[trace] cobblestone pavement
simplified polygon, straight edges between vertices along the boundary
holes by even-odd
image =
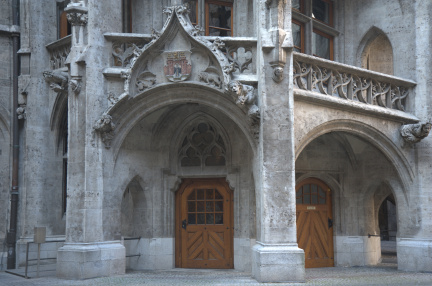
[[[27,279],[4,272],[0,272],[0,285],[31,286],[78,285],[147,285],[255,285],[260,284],[250,276],[250,273],[245,273],[232,270],[203,270],[181,269],[175,269],[168,271],[151,271],[129,272],[124,275],[79,281],[61,280],[54,277],[47,277]],[[312,269],[306,269],[306,283],[296,283],[288,284],[284,283],[266,284],[261,285],[363,285],[432,285],[432,273],[415,273],[398,271],[394,263],[383,263],[375,267],[354,267],[346,268],[340,267]]]

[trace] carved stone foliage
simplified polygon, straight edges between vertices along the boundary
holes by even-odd
[[[405,141],[406,142],[410,144],[417,143],[419,142],[426,137],[427,137],[431,129],[432,125],[430,122],[419,122],[421,123],[403,125],[400,130],[400,133],[402,137]]]
[[[135,84],[137,89],[137,92],[141,92],[155,85],[156,83],[156,75],[147,70],[145,70],[138,76]]]
[[[252,72],[250,70],[250,66],[252,62],[252,47],[247,47],[229,46],[231,47],[227,47],[226,51],[227,57],[230,63],[233,63],[233,72],[237,72],[242,73],[246,71]]]
[[[59,71],[46,71],[42,73],[46,81],[50,84],[50,88],[54,90],[56,92],[61,92],[67,90],[68,82],[68,74],[67,72]]]
[[[215,128],[209,122],[200,122],[191,128],[191,129],[184,139],[178,153],[179,163],[181,167],[193,167],[216,166],[226,166],[226,149],[225,144],[222,138]]]
[[[111,116],[107,114],[103,114],[100,119],[98,119],[95,123],[93,127],[94,131],[98,133],[101,137],[102,141],[108,150],[111,146],[111,142],[114,136],[114,133],[115,125],[113,121]]]
[[[88,16],[86,12],[71,11],[69,12],[68,12],[66,16],[68,21],[70,22],[72,26],[84,26],[87,24],[88,20]]]
[[[343,67],[340,69],[327,67],[316,64],[311,64],[294,59],[294,64],[293,68],[294,76],[294,86],[299,89],[308,90],[331,96],[336,96],[341,98],[379,106],[404,111],[404,107],[405,101],[409,93],[408,87],[374,79],[373,75],[369,76],[364,76],[362,72],[357,72],[353,69],[352,73],[344,71]]]
[[[116,41],[112,44],[113,66],[126,67],[130,67],[132,63],[133,58],[138,56],[137,51],[143,47],[145,43],[142,41],[136,43],[132,42],[126,42]]]

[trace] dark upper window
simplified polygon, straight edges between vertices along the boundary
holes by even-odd
[[[122,31],[125,33],[132,33],[132,0],[122,0],[122,18],[123,26]]]
[[[333,60],[333,48],[334,36],[338,34],[336,30],[333,27],[333,0],[292,0],[292,29],[294,46],[294,50],[298,52],[314,55],[323,58]]]
[[[58,39],[64,38],[65,37],[71,34],[71,26],[67,19],[66,14],[64,10],[69,3],[71,1],[67,0],[66,0],[61,2],[57,2],[57,23]]]
[[[198,25],[205,29],[205,35],[212,36],[233,36],[233,0],[225,0],[227,1],[219,0],[184,0],[184,3],[189,5],[190,12],[189,16],[191,21],[194,25]]]

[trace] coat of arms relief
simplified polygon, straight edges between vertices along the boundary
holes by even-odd
[[[173,82],[183,81],[189,78],[191,74],[192,70],[192,66],[190,58],[191,52],[189,51],[169,51],[163,53],[164,61],[164,73],[167,79]]]

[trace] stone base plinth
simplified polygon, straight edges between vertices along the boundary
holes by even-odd
[[[401,238],[397,240],[397,253],[398,269],[403,271],[424,272],[432,272],[432,239]]]
[[[305,260],[304,251],[299,248],[297,244],[285,244],[281,245],[277,244],[263,244],[257,242],[252,251],[252,274],[255,279],[260,282],[305,282]]]
[[[59,248],[57,255],[57,277],[65,279],[84,279],[124,274],[126,262],[124,246],[119,242],[100,242],[96,243],[66,243],[63,247]]]

